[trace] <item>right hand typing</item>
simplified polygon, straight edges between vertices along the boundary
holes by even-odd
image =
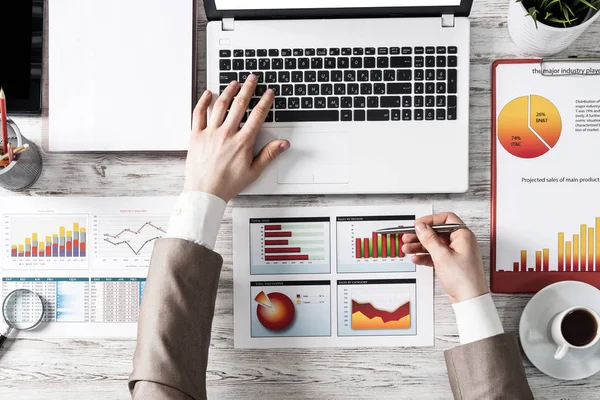
[[[484,273],[482,260],[478,243],[474,234],[468,229],[461,229],[449,234],[437,234],[430,226],[437,224],[460,224],[464,223],[453,213],[442,213],[421,218],[415,221],[417,234],[406,234],[402,237],[404,242],[403,251],[407,254],[413,254],[412,260],[415,264],[433,266],[442,285],[449,296],[452,303],[456,303],[478,297],[489,292]]]

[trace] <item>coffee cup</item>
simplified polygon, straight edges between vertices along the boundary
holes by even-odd
[[[576,306],[565,310],[555,316],[551,324],[551,334],[552,338],[558,347],[555,353],[554,357],[557,361],[563,359],[571,348],[576,349],[584,349],[589,348],[596,344],[600,338],[600,316],[593,310],[584,306]]]

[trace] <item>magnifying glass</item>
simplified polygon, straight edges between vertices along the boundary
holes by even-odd
[[[18,289],[9,293],[5,298],[2,305],[2,315],[8,328],[0,335],[0,347],[6,341],[12,330],[28,331],[34,329],[42,322],[44,315],[44,307],[42,298],[32,291],[25,289]]]

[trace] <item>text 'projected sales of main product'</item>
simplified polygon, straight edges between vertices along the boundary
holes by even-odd
[[[398,216],[361,216],[337,217],[337,256],[339,273],[372,272],[410,272],[415,271],[416,267],[402,251],[402,234],[378,234],[376,230],[393,227],[412,226],[415,219],[415,215],[400,215]]]
[[[330,221],[329,217],[317,218],[285,218],[251,219],[250,224],[251,274],[291,274],[330,273]]]
[[[49,267],[63,269],[86,267],[87,247],[87,217],[75,215],[9,215],[4,217],[5,246],[9,267]]]

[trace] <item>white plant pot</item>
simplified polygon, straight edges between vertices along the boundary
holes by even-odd
[[[529,16],[525,16],[528,12],[524,7],[522,3],[515,0],[509,0],[510,3],[508,17],[508,30],[513,41],[522,52],[528,55],[542,57],[556,54],[566,49],[600,16],[600,12],[590,13],[587,20],[583,23],[574,27],[564,28],[558,28],[549,26],[542,23],[538,20],[537,29],[534,20]]]

